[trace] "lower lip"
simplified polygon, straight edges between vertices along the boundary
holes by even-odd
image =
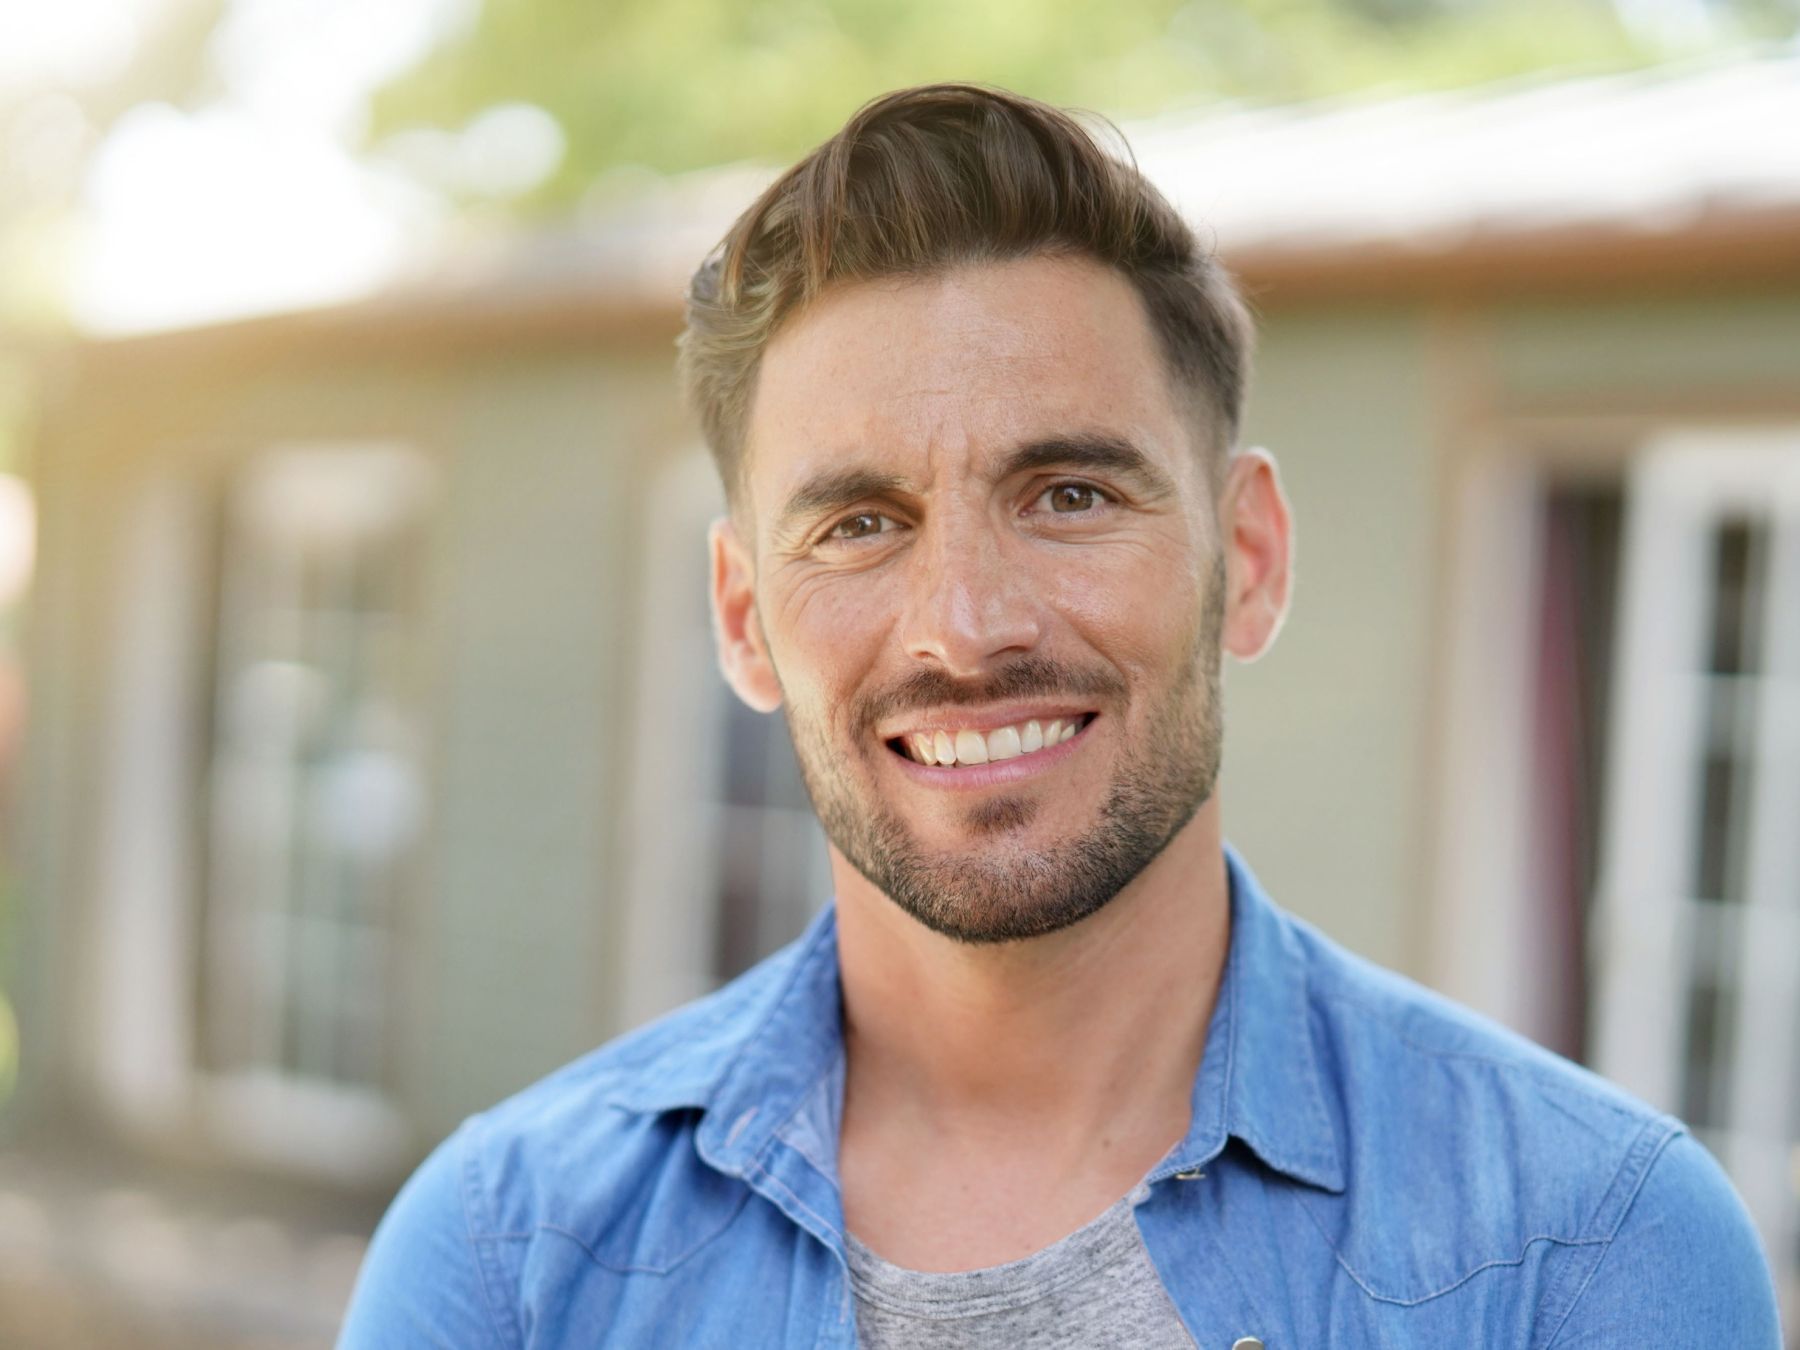
[[[953,791],[975,791],[1014,784],[1047,772],[1076,752],[1099,718],[1095,716],[1090,718],[1074,736],[1054,746],[1006,760],[966,766],[945,766],[925,765],[889,747],[883,747],[907,775],[924,786]]]

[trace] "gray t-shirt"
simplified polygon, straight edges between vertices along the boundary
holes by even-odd
[[[966,1272],[936,1273],[909,1271],[886,1261],[850,1236],[850,1267],[856,1299],[859,1342],[870,1350],[970,1350],[1003,1347],[1159,1350],[1194,1350],[1194,1346],[1154,1268],[1136,1224],[1131,1194],[1087,1225],[1042,1251],[1014,1262]]]

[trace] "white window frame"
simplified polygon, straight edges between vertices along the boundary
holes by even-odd
[[[99,794],[89,942],[84,942],[72,1012],[79,1018],[77,1037],[99,1106],[122,1131],[147,1137],[175,1136],[187,1127],[193,1072],[195,950],[197,883],[190,857],[192,786],[198,775],[196,752],[206,736],[195,693],[204,677],[207,513],[201,492],[173,474],[157,474],[140,481],[122,508],[110,597],[116,604],[107,624],[111,665],[104,736],[94,741]]]
[[[1756,724],[1760,729],[1748,807],[1743,895],[1722,931],[1735,947],[1735,1026],[1723,1125],[1701,1134],[1738,1185],[1770,1253],[1790,1322],[1800,1311],[1800,1272],[1793,1257],[1800,1234],[1800,1179],[1793,1175],[1800,1145],[1791,1135],[1800,1080],[1800,878],[1796,872],[1794,822],[1800,820],[1800,427],[1672,429],[1646,444],[1628,479],[1606,804],[1592,940],[1595,1068],[1661,1109],[1678,1111],[1685,1046],[1689,948],[1707,902],[1688,895],[1698,844],[1700,777],[1695,769],[1706,733],[1704,655],[1710,618],[1712,551],[1719,523],[1738,514],[1758,514],[1770,523]]]

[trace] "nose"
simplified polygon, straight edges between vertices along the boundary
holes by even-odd
[[[942,518],[923,527],[927,537],[911,551],[908,602],[899,631],[908,655],[953,676],[967,677],[985,674],[998,658],[1034,650],[1043,632],[1036,574],[1025,559],[1008,556],[993,522],[965,516],[956,519]]]

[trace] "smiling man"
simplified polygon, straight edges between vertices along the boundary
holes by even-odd
[[[753,708],[783,711],[830,848],[836,899],[799,942],[711,998],[604,1048],[463,1126],[409,1181],[376,1236],[343,1334],[346,1346],[1424,1346],[1775,1346],[1774,1299],[1753,1231],[1720,1171],[1684,1130],[1579,1069],[1350,956],[1274,906],[1221,834],[1222,658],[1255,659],[1279,632],[1289,591],[1290,521],[1273,459],[1237,445],[1250,327],[1227,278],[1157,192],[1062,112],[997,91],[939,85],[878,99],[752,205],[694,280],[682,366],[731,500],[711,539],[715,622],[725,677]]]

